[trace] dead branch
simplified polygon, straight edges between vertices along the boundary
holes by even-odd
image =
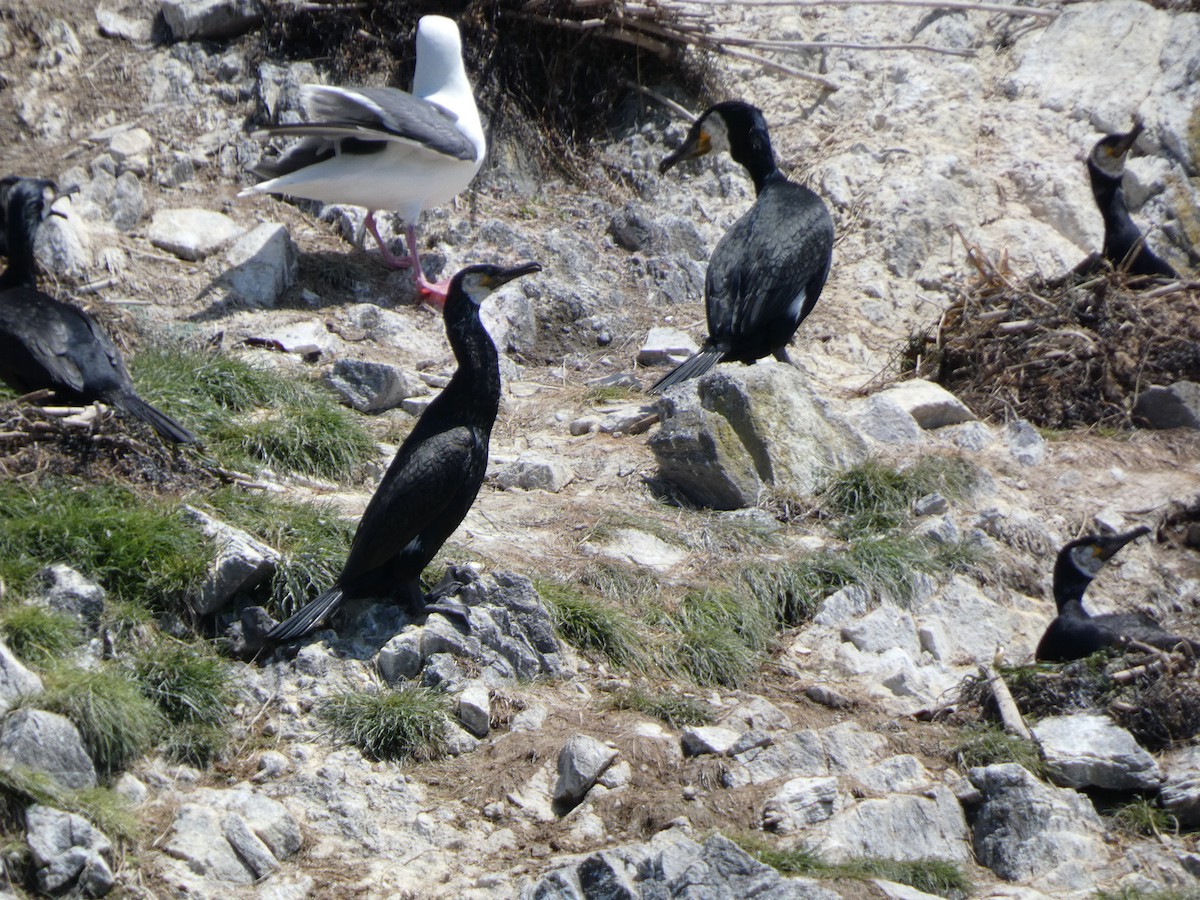
[[[1022,715],[1013,697],[1001,675],[990,664],[979,664],[979,670],[981,675],[987,682],[995,698],[1002,722],[1006,731],[1026,740],[1032,740],[1032,736],[1024,722]]]

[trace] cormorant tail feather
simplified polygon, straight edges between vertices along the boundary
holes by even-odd
[[[113,399],[113,405],[124,412],[150,425],[162,438],[176,443],[193,444],[199,443],[199,439],[191,432],[173,419],[133,393],[125,393]]]
[[[268,645],[291,642],[302,638],[318,627],[340,604],[343,598],[343,590],[335,586],[330,588],[289,618],[274,627],[266,634],[264,641]]]
[[[667,388],[683,381],[702,376],[717,364],[724,355],[724,351],[717,347],[704,347],[698,353],[686,360],[658,381],[649,389],[649,393],[660,393]]]

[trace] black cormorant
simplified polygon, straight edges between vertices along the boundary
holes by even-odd
[[[472,265],[460,271],[450,280],[443,318],[458,368],[442,392],[431,402],[401,446],[359,522],[344,568],[332,587],[265,635],[268,645],[302,638],[327,618],[345,599],[368,598],[390,599],[416,613],[441,607],[425,607],[419,579],[423,570],[466,516],[484,480],[491,431],[497,414],[501,391],[497,350],[479,318],[479,306],[485,298],[504,283],[542,268],[535,262],[508,269],[492,265]]]
[[[1122,184],[1126,155],[1144,128],[1141,120],[1135,120],[1133,128],[1127,133],[1109,134],[1096,143],[1088,157],[1087,165],[1094,197],[1104,219],[1105,235],[1103,250],[1103,257],[1117,269],[1127,268],[1129,274],[1179,278],[1178,273],[1165,261],[1152,252],[1146,244],[1141,232],[1131,218],[1126,205]]]
[[[120,353],[108,335],[87,312],[52,297],[36,288],[35,236],[45,216],[56,214],[50,207],[60,194],[52,180],[21,178],[9,185],[4,220],[10,264],[0,276],[0,379],[22,393],[48,388],[62,401],[88,403],[99,400],[149,424],[162,438],[181,443],[196,443],[196,436],[137,395]]]
[[[759,109],[738,100],[712,105],[692,126],[682,147],[659,164],[663,173],[682,160],[697,158],[713,150],[728,149],[732,158],[745,167],[753,181],[757,196],[754,204],[719,241],[709,261],[705,286],[708,335],[699,352],[659,380],[650,390],[655,393],[681,381],[700,376],[722,360],[751,363],[770,354],[788,363],[786,348],[801,321],[811,312],[829,275],[834,237],[833,224],[825,203],[810,189],[789,181],[777,168],[764,115]]]
[[[1035,658],[1040,661],[1062,662],[1083,658],[1105,647],[1120,646],[1132,640],[1169,651],[1183,645],[1193,653],[1200,650],[1200,644],[1165,631],[1152,617],[1140,613],[1089,615],[1082,606],[1082,595],[1104,564],[1129,542],[1151,531],[1143,526],[1126,533],[1106,536],[1086,536],[1066,544],[1058,554],[1053,576],[1053,590],[1058,614],[1048,627],[1036,649]]]

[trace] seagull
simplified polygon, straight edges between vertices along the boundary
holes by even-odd
[[[385,263],[393,268],[411,268],[419,296],[439,306],[445,302],[449,281],[429,282],[422,271],[417,249],[416,226],[423,209],[448,202],[468,186],[481,167],[487,142],[464,65],[458,26],[446,17],[429,15],[419,19],[416,38],[416,64],[412,93],[386,87],[341,87],[311,84],[300,86],[300,98],[307,122],[257,129],[251,137],[294,136],[304,138],[275,161],[261,161],[252,171],[266,180],[238,194],[270,193],[366,207],[365,226],[378,243]],[[407,256],[394,256],[380,236],[373,214],[380,209],[397,211],[406,223]]]

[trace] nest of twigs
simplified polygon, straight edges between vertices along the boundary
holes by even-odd
[[[0,404],[0,476],[7,479],[52,476],[74,476],[97,482],[110,479],[144,486],[156,490],[177,490],[211,482],[212,476],[202,467],[192,462],[177,449],[164,444],[145,424],[118,415],[110,408],[99,404],[83,407],[40,406],[24,402]]]
[[[930,329],[912,338],[901,360],[901,369],[914,376],[938,382],[964,401],[978,415],[999,418],[1020,417],[1042,427],[1061,429],[1083,426],[1129,427],[1136,424],[1131,413],[1136,396],[1151,385],[1168,385],[1181,380],[1200,381],[1200,287],[1180,282],[1161,284],[1100,268],[1056,282],[1016,278],[1005,261],[991,261],[979,248],[968,244],[968,258],[978,273]]]
[[[1027,720],[1087,710],[1106,712],[1149,750],[1156,751],[1200,735],[1200,683],[1196,661],[1180,653],[1168,653],[1147,648],[1118,653],[1102,653],[1064,665],[1030,665],[1005,668],[1000,672],[1020,712]],[[962,705],[979,708],[985,717],[998,718],[998,711],[987,679],[968,679],[963,685],[959,699]]]

